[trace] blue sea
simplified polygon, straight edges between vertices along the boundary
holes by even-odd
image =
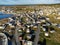
[[[12,16],[14,15],[12,14],[5,14],[1,12],[0,13],[0,19],[8,18]]]

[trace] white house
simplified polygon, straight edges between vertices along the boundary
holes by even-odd
[[[33,45],[33,42],[31,41],[27,41],[27,45]]]
[[[7,18],[11,21],[13,21],[13,19],[11,18]]]
[[[59,23],[57,27],[60,28],[60,24]]]
[[[46,16],[46,20],[50,21],[49,20],[51,19],[47,17]]]
[[[58,24],[56,23],[52,23],[53,26],[56,26]]]
[[[47,32],[45,32],[45,36],[49,36],[49,33]]]
[[[42,22],[45,22],[45,20],[43,19],[39,20]]]
[[[40,10],[38,14],[43,15],[43,10]]]
[[[55,18],[58,19],[60,19],[60,17]]]
[[[30,30],[28,29],[27,28],[26,33],[30,33]]]
[[[54,33],[56,31],[53,30],[51,31],[50,32],[50,33]]]
[[[6,23],[12,28],[16,27],[10,23]]]
[[[32,27],[33,27],[33,24],[29,25]]]
[[[4,26],[0,26],[0,29],[4,29],[5,27]]]
[[[31,39],[31,35],[27,35],[27,39]]]
[[[38,23],[42,23],[39,21],[35,22]]]
[[[44,28],[41,29],[44,31],[46,31],[46,29]]]

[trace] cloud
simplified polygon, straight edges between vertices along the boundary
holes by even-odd
[[[0,5],[3,5],[1,4],[6,5],[12,4],[10,5],[21,4],[51,4],[60,3],[60,0],[0,0]]]

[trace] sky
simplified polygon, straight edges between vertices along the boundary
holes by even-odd
[[[53,4],[60,3],[60,0],[0,0],[0,5],[18,5],[31,4]]]

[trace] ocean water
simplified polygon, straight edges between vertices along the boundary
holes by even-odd
[[[5,14],[0,12],[0,19],[8,18],[12,16],[14,15],[12,14]]]

